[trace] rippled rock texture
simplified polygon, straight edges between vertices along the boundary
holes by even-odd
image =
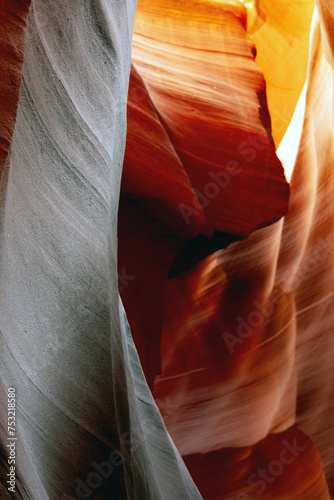
[[[1,83],[0,92],[1,111],[0,132],[0,173],[2,169],[5,159],[7,155],[15,123],[16,112],[18,100],[21,77],[21,70],[23,59],[25,32],[26,20],[30,4],[30,0],[21,1],[17,0],[12,2],[8,2],[2,1],[0,9],[0,79]]]
[[[246,11],[239,1],[227,5],[211,2],[185,2],[181,10],[178,2],[159,5],[145,1],[140,3],[137,10],[133,48],[133,63],[128,106],[128,133],[123,175],[119,230],[120,244],[120,273],[137,277],[129,287],[123,287],[122,294],[144,370],[150,385],[160,368],[160,344],[167,277],[184,271],[214,251],[280,218],[287,211],[289,188],[273,146],[263,77],[255,63],[253,45],[246,35]]]
[[[33,0],[28,14],[29,2],[1,2],[0,7],[1,110],[0,261],[0,394],[5,403],[8,386],[17,389],[17,425],[16,492],[10,495],[6,483],[8,465],[6,404],[1,406],[0,497],[22,500],[86,499],[183,500],[329,500],[334,493],[333,256],[333,137],[334,3],[318,0],[308,37],[314,5],[308,0],[198,1],[131,2]],[[289,123],[299,97],[298,106],[276,154],[276,149]],[[131,45],[135,11],[132,65]]]
[[[279,149],[279,155],[290,183],[289,209],[285,214],[288,192],[275,157],[263,79],[254,61],[255,51],[246,33],[246,9],[238,2],[166,3],[162,6],[143,0],[138,5],[134,34],[133,62],[144,83],[156,112],[168,135],[195,191],[205,219],[199,231],[203,236],[184,244],[174,260],[166,284],[156,281],[154,303],[162,302],[162,328],[151,338],[153,331],[144,320],[139,326],[132,318],[131,294],[138,307],[145,301],[143,295],[155,286],[151,276],[141,288],[141,297],[135,299],[130,286],[122,291],[141,359],[155,398],[170,433],[205,499],[328,499],[333,479],[333,400],[332,357],[333,353],[332,218],[332,98],[333,86],[330,9],[321,5],[323,28],[322,37],[316,10],[313,20],[307,81],[291,124]],[[277,41],[277,64],[261,56],[260,63],[272,86],[270,111],[282,110],[282,122],[273,129],[278,143],[300,94],[305,77],[307,50],[304,41],[309,38],[311,4],[295,6],[288,2],[280,4],[281,21],[270,2],[248,4],[250,38],[258,41],[260,54],[269,53]],[[143,258],[156,262],[156,246],[151,252],[142,235],[133,253],[119,258],[139,268]],[[144,228],[156,217],[166,221],[154,207],[159,205],[154,195],[142,194],[136,201],[146,208]],[[241,171],[230,171],[230,182],[215,193],[209,175],[226,170],[229,160],[237,163]],[[144,237],[158,242],[165,230],[161,223],[155,239],[153,224]],[[284,218],[277,222],[269,221],[272,202]],[[293,443],[300,450],[285,464],[285,450]],[[201,211],[185,212],[181,201],[178,207],[190,224],[194,215],[201,217]],[[125,166],[124,177],[136,174],[131,159]],[[130,91],[128,114],[129,124],[135,119]],[[278,187],[261,189],[262,176]],[[169,227],[169,236],[175,240],[179,228]],[[160,259],[160,270],[167,274],[166,260]],[[128,237],[120,225],[120,243]],[[160,255],[165,255],[170,246],[162,244]],[[285,50],[286,68],[278,56]],[[261,221],[258,217],[257,203],[262,204]],[[156,141],[152,140],[152,157],[155,158]],[[241,212],[247,220],[248,229],[242,225]],[[304,21],[298,24],[298,7]],[[159,201],[165,203],[163,190]],[[289,85],[281,85],[284,77]]]
[[[34,0],[28,16],[21,86],[14,131],[9,154],[1,177],[0,196],[0,385],[1,401],[0,420],[1,468],[0,497],[29,500],[108,499],[169,499],[174,498],[201,499],[200,495],[168,434],[143,376],[118,291],[117,270],[117,216],[122,166],[126,136],[126,107],[131,58],[131,43],[135,6],[132,1],[117,2],[65,0],[55,2]],[[20,2],[1,2],[1,11],[7,20],[8,55],[17,54],[13,79],[19,80],[23,39],[21,31],[25,17],[15,10]],[[9,387],[16,390],[16,423],[15,492],[8,492],[9,459],[6,394]],[[1,100],[5,118],[9,106],[11,118],[15,115],[16,100],[9,94],[12,101]],[[8,144],[12,121],[4,133],[4,143]]]

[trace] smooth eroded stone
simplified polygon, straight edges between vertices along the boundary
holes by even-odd
[[[148,90],[153,103],[182,162],[205,214],[205,227],[203,232],[211,237],[214,231],[246,236],[256,229],[278,220],[287,210],[289,190],[281,164],[276,156],[272,140],[269,114],[266,103],[264,79],[254,60],[254,49],[246,34],[246,10],[240,2],[194,1],[180,3],[174,0],[157,3],[150,0],[140,0],[135,21],[133,51],[133,60]],[[193,207],[185,202],[184,212],[191,218]]]
[[[190,471],[197,479],[200,490],[204,498],[212,500],[252,500],[256,498],[260,500],[313,500],[317,498],[324,500],[328,500],[329,496],[325,478],[323,473],[321,459],[318,451],[312,440],[297,427],[293,426],[284,432],[269,435],[254,446],[238,448],[230,448],[206,454],[191,455],[184,458]]]
[[[11,0],[10,2],[2,0],[0,4],[0,79],[1,83],[0,88],[0,174],[10,146],[11,139],[15,124],[16,112],[18,102],[21,77],[21,71],[23,59],[25,34],[26,22],[30,4],[30,0]]]

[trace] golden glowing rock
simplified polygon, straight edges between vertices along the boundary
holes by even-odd
[[[257,4],[260,11],[261,25],[254,26],[254,31],[250,28],[250,35],[255,44],[257,51],[256,61],[263,73],[266,81],[268,101],[268,105],[272,121],[272,131],[276,146],[278,146],[289,124],[293,114],[305,81],[309,47],[309,35],[314,4],[314,0],[258,0]],[[257,13],[255,19],[259,19],[259,13]]]

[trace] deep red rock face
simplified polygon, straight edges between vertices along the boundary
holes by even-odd
[[[152,359],[160,359],[160,338],[163,318],[166,276],[178,274],[230,242],[281,217],[287,209],[289,190],[281,165],[275,153],[270,132],[270,120],[266,102],[264,80],[254,61],[253,47],[245,32],[246,15],[244,7],[237,1],[226,6],[212,2],[184,4],[181,10],[172,2],[161,7],[146,1],[139,3],[136,19],[128,107],[128,129],[119,218],[119,271],[135,277],[121,292],[146,375],[150,383],[158,372],[152,373]],[[205,235],[189,244],[185,242],[199,234]],[[228,236],[217,237],[218,232]]]
[[[168,273],[176,253],[182,246],[187,238],[195,237],[204,225],[204,215],[187,174],[159,117],[143,81],[134,66],[132,66],[129,91],[127,145],[123,170],[119,216],[119,281],[121,293],[148,382],[152,384],[155,376],[160,370],[160,335],[162,327],[164,307],[164,291],[166,286]],[[187,225],[178,206],[184,202],[188,205],[196,204],[197,212]]]
[[[216,231],[245,236],[255,229],[279,219],[286,212],[289,192],[281,165],[272,146],[270,120],[264,96],[265,86],[263,77],[255,63],[253,47],[245,32],[246,14],[245,9],[239,1],[225,3],[216,1],[182,2],[170,1],[158,4],[149,0],[141,0],[138,6],[134,31],[133,60],[148,89],[152,100],[194,188],[206,218],[204,232],[210,236]],[[198,212],[198,208],[184,199],[180,208],[188,224]]]
[[[124,162],[121,191],[124,196],[138,199],[150,210],[152,217],[168,226],[171,232],[179,234],[184,238],[189,238],[197,235],[204,223],[204,216],[199,204],[196,205],[197,211],[192,218],[190,224],[186,224],[179,207],[181,203],[192,205],[196,199],[195,193],[182,163],[162,123],[145,85],[136,68],[132,66],[130,78],[128,102],[127,146]]]
[[[310,438],[294,426],[287,431],[276,434],[270,434],[254,446],[231,449],[227,448],[221,451],[200,455],[193,455],[184,457],[186,463],[193,476],[197,478],[197,483],[204,498],[215,500],[251,500],[257,498],[261,500],[268,499],[301,500],[312,500],[316,498],[328,498],[328,494],[319,454]]]
[[[221,264],[218,257],[213,256],[186,274],[172,280],[167,285],[166,313],[161,343],[162,363],[162,373],[155,378],[154,395],[165,418],[169,430],[182,454],[205,453],[228,447],[251,445],[262,439],[270,432],[286,428],[294,422],[296,387],[295,360],[295,327],[291,320],[295,314],[293,298],[278,288],[273,289],[267,300],[262,296],[261,291],[247,274],[248,282],[237,274],[236,262],[231,270]]]
[[[7,155],[14,127],[21,79],[21,68],[23,60],[24,44],[26,21],[30,4],[30,0],[15,0],[8,2],[2,1],[0,5],[0,82],[1,80],[0,92],[0,174]]]

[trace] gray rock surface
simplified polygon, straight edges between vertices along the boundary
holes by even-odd
[[[1,183],[0,230],[0,376],[0,391],[4,401],[8,387],[15,387],[17,400],[16,491],[10,498],[35,500],[84,498],[101,499],[176,500],[201,498],[167,432],[144,378],[118,293],[117,274],[117,214],[126,129],[126,105],[131,53],[132,28],[136,4],[131,0],[58,0],[35,0],[30,10],[18,112],[11,148]],[[7,409],[1,408],[1,445],[6,449],[7,429]],[[119,451],[123,458],[123,466],[112,451]],[[8,492],[3,488],[4,499]]]

